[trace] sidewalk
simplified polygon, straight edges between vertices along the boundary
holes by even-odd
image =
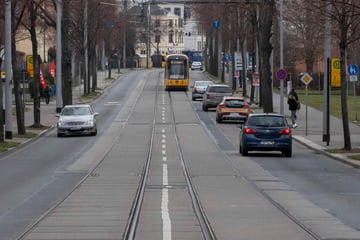
[[[55,116],[56,112],[56,96],[52,96],[50,99],[50,102],[47,106],[44,98],[41,98],[40,111],[40,122],[44,127],[43,129],[39,129],[29,128],[34,123],[33,110],[33,103],[31,102],[26,103],[25,120],[26,132],[32,132],[39,136],[46,132],[50,128],[56,127],[57,117]],[[95,99],[102,94],[103,90],[122,74],[130,70],[122,68],[119,74],[117,69],[112,69],[111,75],[111,79],[108,78],[108,71],[98,71],[97,76],[97,95],[91,98],[83,98],[83,84],[77,85],[72,88],[73,100],[73,104],[90,103]],[[5,140],[16,142],[23,144],[33,139],[27,138],[18,137],[14,136],[17,132],[17,125],[16,116],[13,114],[13,139]]]

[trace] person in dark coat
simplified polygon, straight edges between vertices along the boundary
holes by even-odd
[[[292,88],[288,96],[288,100],[287,102],[289,106],[289,110],[291,111],[291,115],[292,127],[295,128],[297,127],[296,121],[297,115],[296,117],[296,112],[298,109],[298,96],[294,88]]]
[[[50,99],[51,88],[50,90],[50,88],[47,84],[44,90],[45,100],[45,101],[48,106]]]

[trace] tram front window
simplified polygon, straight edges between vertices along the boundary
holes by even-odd
[[[175,64],[177,65],[173,64],[175,65],[170,65],[168,71],[169,69],[169,78],[172,79],[184,79],[185,77],[185,66],[183,65]]]

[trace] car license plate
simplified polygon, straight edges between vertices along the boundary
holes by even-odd
[[[274,145],[274,141],[261,141],[260,143],[263,145]]]
[[[239,116],[239,113],[230,113],[230,116]]]

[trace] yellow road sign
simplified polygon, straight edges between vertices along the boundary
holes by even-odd
[[[33,79],[34,75],[34,72],[33,57],[32,55],[27,55],[26,58],[26,67],[28,72],[31,78],[32,77]]]
[[[331,61],[331,87],[341,87],[341,70],[340,72],[341,66],[341,62],[339,58],[332,58]]]

